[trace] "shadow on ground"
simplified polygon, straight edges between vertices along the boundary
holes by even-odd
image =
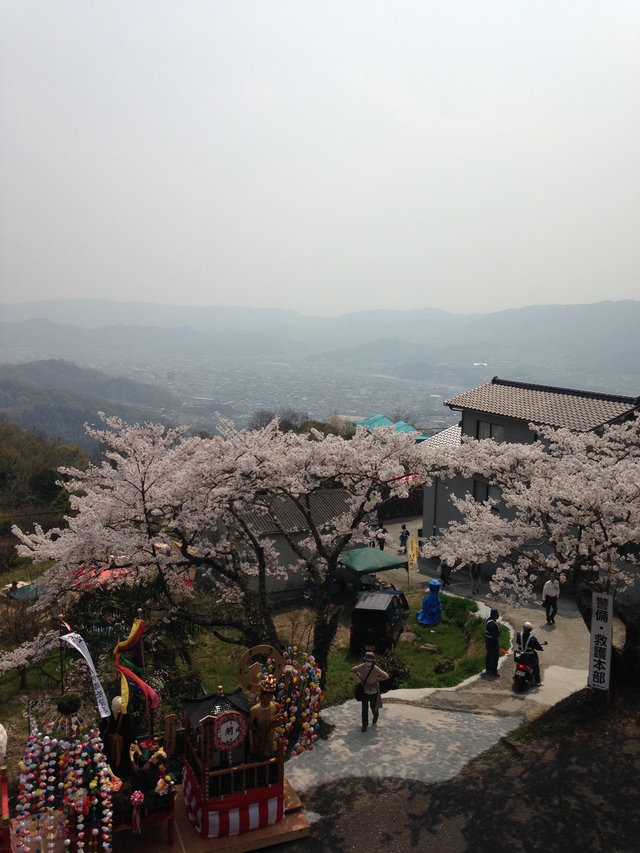
[[[506,739],[475,759],[450,781],[432,784],[397,779],[345,778],[303,794],[304,809],[319,816],[310,838],[276,848],[287,853],[363,850],[372,851],[409,851],[459,853],[463,851],[566,851],[581,847],[593,853],[630,853],[639,849],[640,819],[637,808],[640,795],[640,729],[637,722],[640,705],[637,694],[616,696],[607,707],[602,697],[583,690],[560,703],[531,724],[532,740],[522,743]]]

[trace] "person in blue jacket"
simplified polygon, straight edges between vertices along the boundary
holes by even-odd
[[[491,608],[489,619],[486,620],[485,627],[486,664],[485,667],[487,673],[495,677],[499,677],[498,669],[499,651],[499,626],[497,621],[499,617],[499,611],[495,608]]]

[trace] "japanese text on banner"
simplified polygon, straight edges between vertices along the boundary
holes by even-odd
[[[611,665],[611,656],[613,625],[613,596],[594,592],[592,596],[592,610],[590,651],[588,684],[592,689],[608,690]]]

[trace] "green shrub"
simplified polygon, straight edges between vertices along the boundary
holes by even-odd
[[[389,675],[390,683],[390,689],[398,689],[406,679],[410,677],[410,672],[406,663],[402,660],[392,651],[386,655],[378,658],[376,663]]]

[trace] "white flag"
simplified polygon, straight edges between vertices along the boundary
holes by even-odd
[[[59,638],[67,642],[78,651],[84,657],[89,669],[94,689],[99,713],[101,718],[109,717],[111,713],[108,701],[103,688],[98,678],[92,658],[84,640],[78,633],[73,632],[62,636]]]

